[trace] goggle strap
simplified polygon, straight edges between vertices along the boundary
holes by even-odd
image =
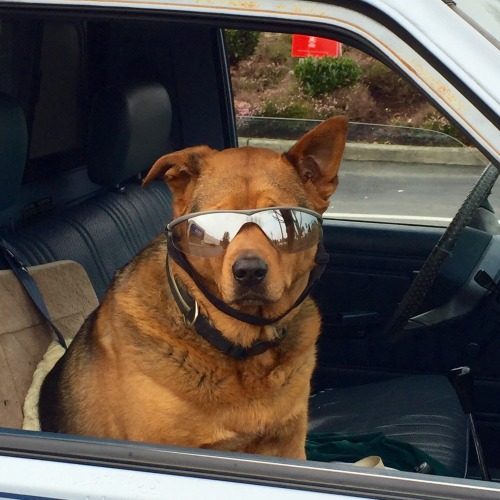
[[[248,314],[233,308],[211,293],[203,283],[201,276],[197,273],[187,260],[184,254],[175,248],[171,240],[172,236],[170,232],[167,235],[167,247],[169,256],[191,277],[197,286],[210,302],[222,312],[240,321],[257,326],[266,326],[274,323],[282,319],[292,310],[302,303],[315,283],[321,276],[329,260],[329,257],[325,250],[322,238],[318,243],[315,261],[315,265],[310,274],[308,282],[304,290],[295,302],[289,309],[279,316],[274,318],[264,318]]]

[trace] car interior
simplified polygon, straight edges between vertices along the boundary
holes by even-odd
[[[143,189],[141,179],[161,154],[202,143],[218,149],[237,145],[230,76],[225,54],[223,30],[218,25],[182,19],[118,19],[97,16],[37,14],[28,10],[24,14],[0,12],[0,244],[0,308],[3,320],[0,329],[0,392],[3,403],[0,418],[2,432],[22,428],[23,404],[35,369],[55,335],[38,311],[30,307],[25,291],[15,283],[6,251],[23,264],[54,296],[45,300],[55,323],[68,338],[103,297],[115,273],[163,231],[172,214],[172,196],[160,179]],[[491,185],[462,224],[444,263],[429,279],[429,291],[410,316],[421,315],[404,332],[394,336],[386,330],[400,302],[445,231],[440,227],[332,219],[324,220],[324,241],[331,261],[313,293],[324,317],[310,407],[309,431],[360,434],[378,432],[420,448],[442,464],[452,477],[484,477],[484,461],[492,477],[500,466],[500,334],[500,237],[497,218],[486,199]],[[50,265],[68,261],[80,264],[75,274]],[[79,286],[87,281],[91,287],[90,299],[83,300]],[[469,383],[468,366],[474,378],[473,395]],[[483,445],[479,461],[476,449],[478,438]],[[481,269],[485,280],[474,280]]]

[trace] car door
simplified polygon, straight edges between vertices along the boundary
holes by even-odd
[[[286,52],[291,36],[262,33],[254,54],[231,68],[239,143],[285,151],[305,132],[331,114],[347,114],[350,119],[347,143],[339,175],[339,184],[324,215],[324,241],[330,260],[325,272],[313,292],[323,314],[323,329],[318,345],[318,363],[313,385],[314,390],[365,383],[411,373],[448,373],[453,367],[471,366],[476,376],[477,411],[481,430],[487,441],[494,436],[499,414],[491,399],[500,393],[500,374],[498,358],[498,307],[487,290],[473,280],[479,268],[486,266],[492,281],[498,280],[500,256],[498,244],[498,215],[494,209],[500,207],[500,189],[494,188],[488,199],[478,200],[478,207],[455,244],[447,247],[447,257],[413,317],[432,311],[395,337],[388,332],[388,326],[400,303],[462,205],[490,162],[478,152],[472,140],[452,124],[450,118],[436,109],[417,87],[412,87],[396,72],[368,54],[344,45],[344,59],[354,60],[362,67],[363,75],[357,83],[318,97],[304,91],[304,83],[290,84],[290,75],[300,63]],[[262,103],[248,97],[250,88],[261,95]],[[449,230],[444,239],[449,241]]]

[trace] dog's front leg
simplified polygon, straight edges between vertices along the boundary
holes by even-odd
[[[283,425],[278,426],[266,435],[262,437],[251,452],[256,454],[281,457],[285,458],[302,459],[306,459],[305,450],[305,444],[307,428],[307,411],[305,410],[294,418]]]

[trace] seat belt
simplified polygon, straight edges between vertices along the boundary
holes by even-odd
[[[38,310],[50,325],[57,337],[58,341],[63,348],[67,350],[67,345],[63,335],[53,322],[51,318],[41,292],[35,281],[28,271],[26,267],[23,263],[12,251],[5,240],[0,236],[0,248],[2,251],[9,266],[32,300]]]

